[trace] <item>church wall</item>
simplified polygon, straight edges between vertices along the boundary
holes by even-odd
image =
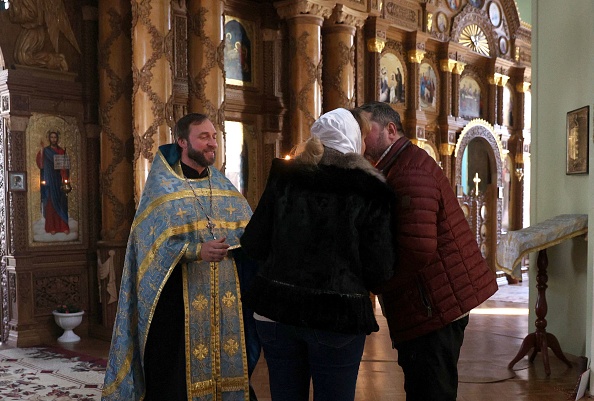
[[[540,1],[532,0],[533,26],[533,65],[532,187],[531,220],[534,224],[563,213],[587,213],[591,222],[593,217],[591,200],[594,196],[592,167],[587,175],[566,175],[566,113],[583,106],[592,105],[594,89],[592,63],[594,52],[591,44],[594,39],[591,16],[594,12],[594,5],[590,2],[571,2],[571,6],[552,0]],[[549,259],[547,298],[548,302],[547,331],[556,335],[564,351],[576,355],[584,355],[592,359],[592,284],[593,278],[592,241],[586,242],[582,236],[552,247],[548,253]],[[529,274],[531,283],[535,283],[536,277],[535,253],[532,257]],[[536,288],[530,285],[530,299],[533,306],[536,297]],[[529,330],[534,329],[535,312],[530,311]],[[592,163],[592,144],[590,143],[590,163]],[[591,137],[592,126],[591,121],[589,137]],[[590,121],[593,113],[590,108]]]

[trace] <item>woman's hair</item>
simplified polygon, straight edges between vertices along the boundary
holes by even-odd
[[[322,143],[319,138],[315,137],[310,137],[306,142],[302,143],[295,147],[294,151],[295,155],[295,160],[305,164],[313,165],[317,165],[321,159],[324,152],[324,148]]]

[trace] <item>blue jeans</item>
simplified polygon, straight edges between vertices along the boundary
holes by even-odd
[[[366,335],[351,335],[263,321],[256,321],[256,326],[269,371],[270,388],[273,401],[307,401],[309,397],[310,378],[313,382],[314,401],[353,401],[360,362],[362,357]]]

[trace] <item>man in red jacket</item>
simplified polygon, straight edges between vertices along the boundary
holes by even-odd
[[[381,305],[387,320],[393,345],[398,351],[398,362],[404,371],[407,401],[456,401],[458,381],[457,364],[470,311],[494,294],[497,289],[496,278],[483,258],[448,179],[435,161],[427,152],[413,144],[405,137],[399,114],[387,103],[373,102],[360,106],[371,123],[371,130],[365,139],[366,149],[365,154],[386,177],[388,185],[395,191],[394,220],[395,250],[398,257],[395,275],[382,290]]]

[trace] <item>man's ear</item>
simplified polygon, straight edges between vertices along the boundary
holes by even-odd
[[[388,138],[390,142],[394,142],[400,136],[396,125],[394,122],[389,122],[387,126],[388,132]]]
[[[186,140],[182,138],[178,138],[177,141],[178,146],[183,149],[185,149],[187,146],[187,142]]]

